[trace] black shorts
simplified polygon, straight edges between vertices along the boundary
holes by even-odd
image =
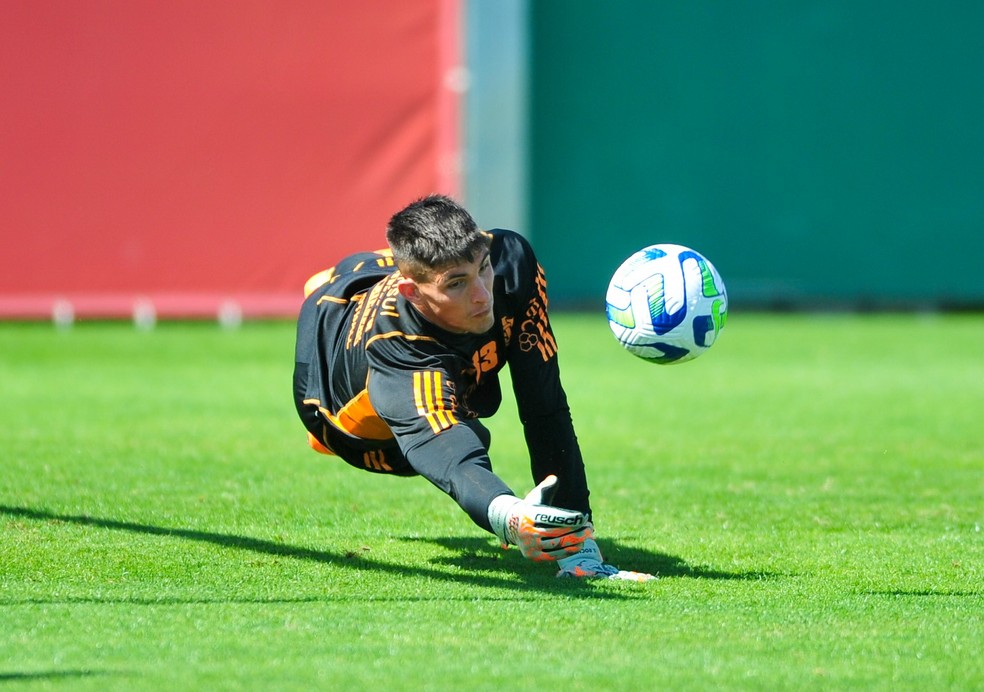
[[[409,464],[396,443],[382,444],[355,439],[338,430],[324,419],[316,406],[304,403],[304,392],[306,388],[306,365],[298,363],[295,367],[294,380],[294,395],[297,412],[309,436],[309,445],[317,451],[326,454],[337,456],[350,465],[370,472],[404,476],[418,475]]]

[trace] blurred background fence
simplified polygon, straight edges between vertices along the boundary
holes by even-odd
[[[725,278],[734,308],[824,309],[857,308],[975,309],[984,307],[984,3],[957,0],[878,2],[872,0],[685,2],[554,0],[492,0],[175,2],[10,0],[0,4],[0,181],[1,187],[0,317],[47,317],[59,308],[80,316],[127,316],[140,306],[161,315],[292,315],[303,279],[351,250],[381,246],[387,216],[417,196],[440,190],[462,197],[483,227],[510,226],[532,238],[550,278],[555,305],[600,308],[608,276],[627,254],[655,241],[690,244],[711,258]]]

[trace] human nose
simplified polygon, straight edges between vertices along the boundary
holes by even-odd
[[[485,304],[491,299],[491,293],[490,288],[486,285],[484,281],[479,280],[475,282],[472,294],[472,299],[474,303]]]

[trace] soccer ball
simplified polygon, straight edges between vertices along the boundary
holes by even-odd
[[[634,253],[618,268],[612,277],[606,294],[606,311],[610,327],[619,343],[632,354],[651,362],[664,364],[685,362],[703,354],[715,343],[726,321],[728,301],[725,286],[714,266],[699,253],[687,247],[670,244],[655,244]]]

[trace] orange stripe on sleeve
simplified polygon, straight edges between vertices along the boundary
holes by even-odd
[[[422,416],[426,414],[426,410],[424,406],[422,391],[422,385],[423,373],[419,372],[413,372],[413,386],[414,400],[416,407],[417,413]]]

